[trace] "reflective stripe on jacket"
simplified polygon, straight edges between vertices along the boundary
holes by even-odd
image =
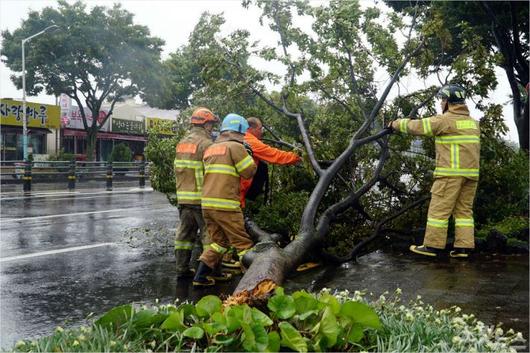
[[[434,177],[453,176],[460,176],[478,180],[479,172],[480,148],[480,134],[479,123],[470,117],[468,109],[465,104],[450,104],[446,113],[428,118],[415,120],[407,119],[399,119],[391,123],[395,130],[405,133],[416,135],[435,136],[436,160],[436,168],[434,172]]]
[[[228,139],[221,135],[216,142],[205,151],[203,159],[205,168],[205,171],[201,205],[203,209],[212,209],[228,211],[240,211],[240,178],[247,179],[252,178],[256,171],[257,167],[253,159],[247,152],[242,143]]]
[[[297,163],[302,159],[295,153],[281,150],[270,146],[264,143],[252,134],[247,132],[244,138],[245,142],[251,147],[256,166],[261,160],[272,164],[283,165],[292,165]],[[250,179],[241,179],[240,185],[241,195],[241,203],[242,207],[245,207],[245,197],[252,183],[252,178]]]
[[[201,199],[204,169],[202,160],[205,149],[213,143],[208,133],[204,128],[193,126],[190,131],[176,146],[176,156],[174,162],[176,181],[176,189],[177,199],[179,204],[184,204],[201,205]]]

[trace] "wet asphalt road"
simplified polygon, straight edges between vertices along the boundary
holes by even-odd
[[[230,294],[238,280],[213,288],[193,291],[188,281],[177,282],[174,277],[172,245],[177,218],[176,209],[167,203],[165,196],[156,192],[133,190],[109,193],[99,190],[79,192],[73,196],[66,193],[53,193],[39,197],[24,198],[3,193],[1,202],[0,275],[0,348],[9,348],[19,339],[36,337],[50,334],[56,326],[68,327],[80,325],[91,312],[97,316],[117,305],[133,302],[151,303],[158,299],[165,303],[187,299],[195,300],[206,294]],[[318,290],[324,287],[353,290],[367,289],[377,295],[401,287],[405,301],[421,294],[424,301],[438,308],[460,305],[466,313],[475,313],[479,319],[489,324],[503,322],[505,328],[512,327],[528,337],[528,256],[481,256],[471,261],[421,259],[404,254],[393,254],[377,252],[360,258],[358,263],[349,263],[338,267],[321,267],[292,277],[284,284],[287,290],[307,289]]]
[[[171,269],[171,245],[158,242],[155,251],[151,251],[149,240],[162,236],[169,241],[173,233],[177,219],[176,209],[169,205],[164,195],[149,190],[144,191],[136,190],[109,193],[99,190],[73,194],[57,193],[27,198],[3,193],[1,203],[0,274],[0,348],[6,348],[18,339],[48,334],[58,325],[76,324],[92,312],[97,315],[117,304],[155,298],[175,292]]]

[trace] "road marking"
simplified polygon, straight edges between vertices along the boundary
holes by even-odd
[[[69,252],[82,250],[95,248],[105,246],[114,245],[114,243],[101,243],[99,244],[89,245],[83,246],[79,246],[61,249],[34,253],[3,258],[0,258],[0,262],[4,262],[16,260],[36,257],[49,255]]]
[[[133,188],[125,190],[108,191],[90,192],[81,192],[77,191],[67,192],[69,191],[63,192],[64,191],[41,193],[24,196],[10,197],[4,197],[0,198],[0,201],[6,201],[27,199],[40,198],[47,198],[50,196],[64,196],[71,197],[87,195],[103,195],[101,194],[110,195],[114,194],[135,193],[141,193],[151,192],[155,191],[151,188],[147,188],[143,189],[139,188]]]
[[[146,207],[139,207],[137,208],[121,208],[108,210],[96,211],[92,211],[72,213],[58,214],[42,216],[36,216],[20,218],[16,218],[0,219],[0,223],[15,222],[19,222],[31,220],[49,219],[54,218],[74,216],[95,214],[108,213],[126,211],[137,211],[146,210]],[[164,207],[162,208],[152,208],[148,211],[163,210],[171,208],[169,207]]]

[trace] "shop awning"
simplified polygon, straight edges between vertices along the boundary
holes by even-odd
[[[98,132],[97,139],[114,140],[140,141],[145,142],[147,141],[146,136],[130,135],[113,133],[105,132]],[[83,130],[67,129],[63,129],[64,136],[86,137],[87,133]]]
[[[2,124],[0,128],[2,132],[9,133],[17,133],[22,134],[23,130],[23,128],[22,127],[3,125]],[[38,134],[42,135],[47,134],[52,132],[50,129],[46,128],[40,128],[28,127],[27,129],[29,134]]]

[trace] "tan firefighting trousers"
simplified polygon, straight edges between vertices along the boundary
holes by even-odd
[[[199,205],[179,205],[180,224],[176,232],[175,247],[176,269],[177,274],[184,273],[191,268],[196,268],[199,256],[203,250],[210,242],[202,215],[201,208]]]
[[[474,222],[472,209],[478,182],[479,181],[470,179],[464,177],[441,177],[435,179],[431,190],[432,196],[428,212],[428,217],[424,241],[424,245],[433,248],[444,249],[446,245],[448,221],[449,217],[453,215],[455,219],[455,238],[454,247],[459,248],[474,248]]]
[[[235,248],[240,258],[253,246],[253,242],[247,233],[245,228],[243,214],[241,211],[223,211],[207,209],[203,209],[203,216],[210,238],[212,242],[209,247],[205,249],[199,259],[211,268],[215,268],[220,262],[223,256],[231,246]]]

